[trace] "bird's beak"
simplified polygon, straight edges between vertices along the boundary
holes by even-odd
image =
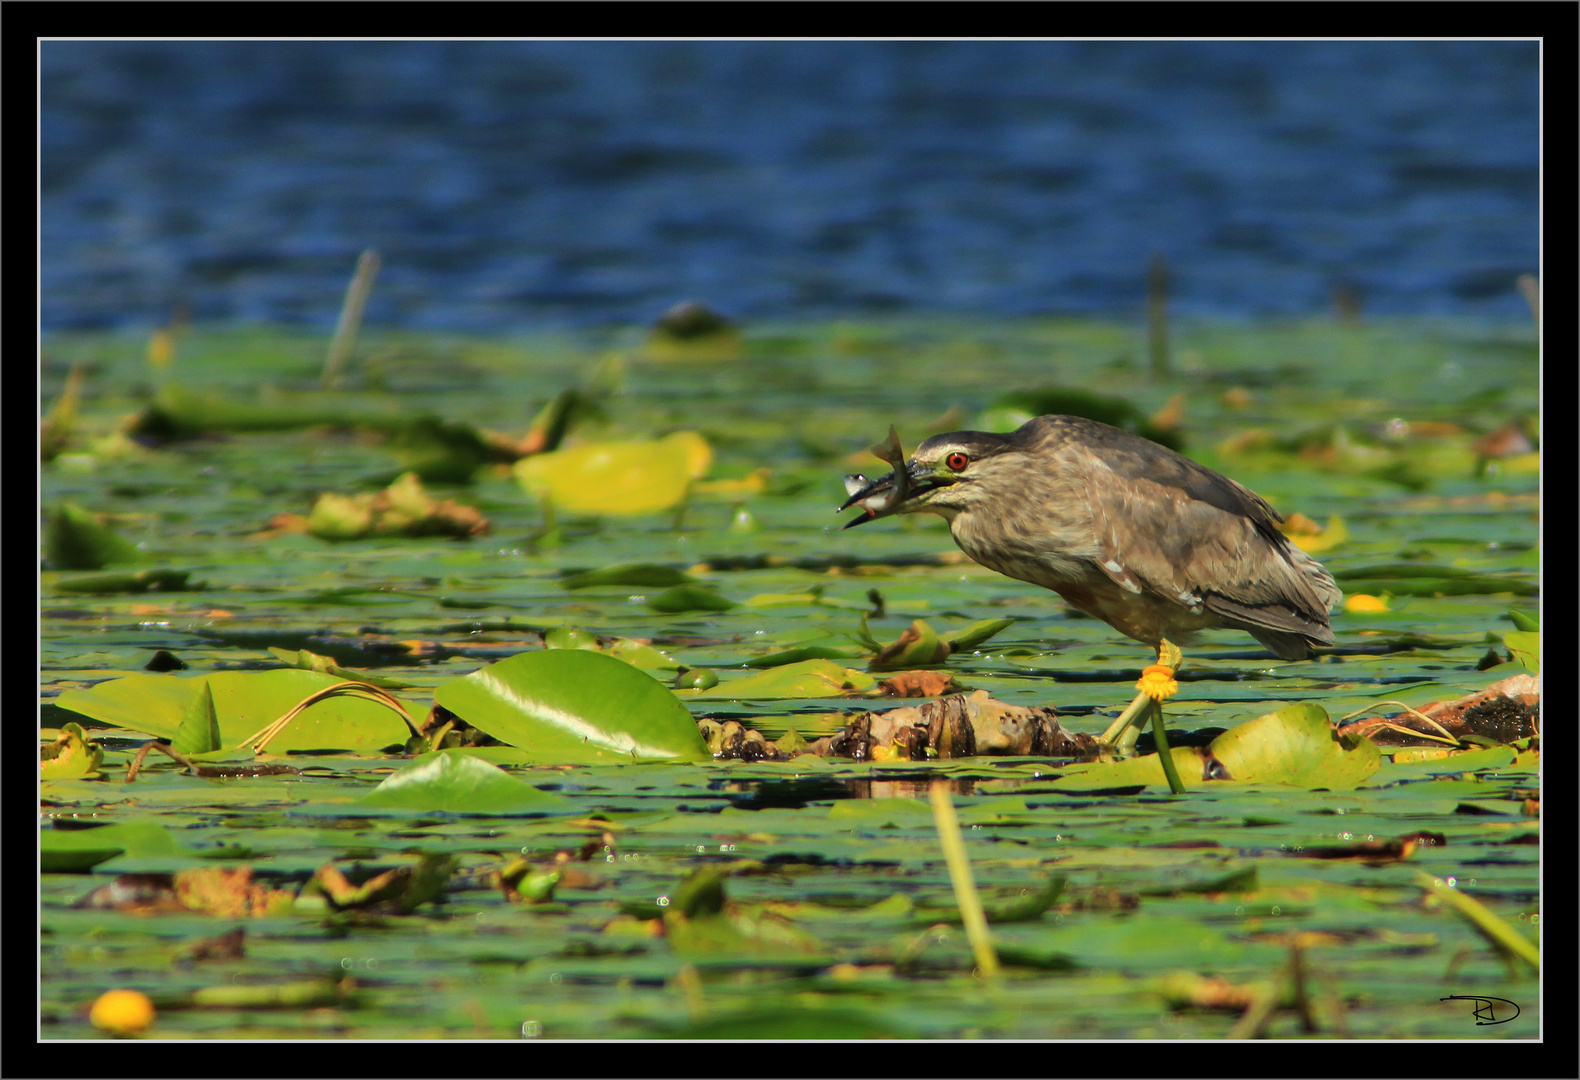
[[[844,477],[848,498],[839,508],[840,512],[859,505],[864,512],[842,527],[848,528],[902,512],[901,507],[912,497],[937,484],[922,477],[920,468],[914,460],[898,466],[887,475],[871,481],[859,474]]]

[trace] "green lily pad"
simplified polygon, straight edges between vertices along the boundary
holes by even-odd
[[[172,833],[162,825],[147,821],[135,821],[107,825],[95,828],[66,830],[46,829],[40,832],[40,868],[42,873],[79,873],[111,858],[124,854],[136,857],[182,856],[193,854],[177,842]]]
[[[571,627],[557,627],[547,631],[544,635],[544,645],[546,649],[577,649],[598,651],[599,647],[596,635],[582,629]]]
[[[180,726],[171,741],[172,748],[186,755],[205,754],[220,750],[222,739],[216,715],[211,684],[205,682],[185,713]]]
[[[538,789],[515,778],[496,766],[471,755],[450,751],[441,751],[388,777],[369,793],[356,801],[358,807],[466,814],[508,814],[554,812],[565,809],[570,803],[564,797]]]
[[[564,578],[559,583],[562,588],[572,590],[601,586],[667,587],[695,583],[695,579],[681,571],[665,565],[649,563],[635,563],[610,566],[574,574]]]
[[[1377,771],[1382,761],[1376,746],[1362,737],[1338,734],[1320,705],[1296,704],[1250,721],[1218,735],[1208,750],[1224,767],[1233,781],[1261,783],[1280,783],[1349,791]],[[1166,779],[1156,754],[1116,762],[1066,766],[1064,777],[1055,782],[1060,789],[1079,790],[1122,788],[1135,785],[1166,785]],[[1193,747],[1175,747],[1170,749],[1179,775],[1187,790],[1202,787],[1204,757]]]
[[[1360,593],[1377,594],[1386,591],[1396,596],[1455,596],[1511,593],[1517,595],[1539,595],[1539,586],[1527,580],[1477,573],[1459,567],[1405,563],[1364,567],[1335,571],[1334,576],[1346,593]]]
[[[1362,737],[1342,734],[1335,730],[1322,706],[1297,703],[1233,728],[1214,739],[1209,749],[1235,780],[1349,790],[1376,772],[1382,760],[1376,746]]]
[[[680,585],[666,590],[650,598],[646,604],[652,610],[663,613],[680,613],[692,611],[705,611],[716,612],[728,610],[738,605],[708,588],[697,585]]]
[[[288,666],[315,671],[335,676],[343,680],[360,681],[385,689],[400,689],[411,688],[418,685],[410,682],[372,674],[368,672],[344,667],[335,663],[332,657],[314,653],[306,649],[292,650],[269,645],[268,651]]]
[[[751,674],[700,692],[695,696],[701,698],[760,699],[831,697],[863,692],[875,685],[876,680],[864,673],[843,667],[834,660],[812,659]]]
[[[170,380],[159,387],[153,404],[139,421],[139,430],[168,437],[186,437],[209,431],[244,432],[294,430],[317,425],[351,426],[361,422],[408,423],[426,418],[398,416],[400,405],[388,398],[330,392],[275,395],[275,400],[263,402],[235,400],[215,391],[199,391]]]
[[[621,638],[610,643],[605,651],[609,655],[644,670],[678,670],[680,663],[665,653],[646,644],[631,639]]]
[[[577,649],[591,651],[600,651],[645,670],[677,670],[680,666],[678,661],[651,646],[631,639],[618,638],[601,648],[597,636],[587,631],[572,627],[557,627],[544,633],[544,644],[546,649]]]
[[[187,678],[169,674],[136,674],[83,689],[72,688],[60,693],[57,705],[110,725],[173,740],[205,686],[211,690],[223,747],[236,747],[312,694],[347,680],[315,671],[278,669],[265,671],[228,671]],[[336,748],[366,754],[404,743],[410,734],[404,722],[386,707],[358,698],[338,695],[317,703],[300,713],[268,746],[270,753]]]
[[[772,668],[815,659],[837,660],[858,658],[864,654],[863,650],[855,646],[807,645],[773,653],[747,660],[745,666],[753,668]]]
[[[1519,753],[1512,747],[1501,746],[1492,748],[1453,753],[1441,757],[1405,762],[1393,762],[1375,778],[1380,782],[1390,782],[1401,779],[1435,775],[1455,775],[1484,770],[1504,768],[1514,763]]]
[[[1516,661],[1532,672],[1540,673],[1540,632],[1516,631],[1504,635],[1504,641]]]
[[[854,1009],[842,1003],[839,1008],[812,1008],[787,1001],[778,1007],[716,1015],[683,1026],[654,1031],[654,1037],[693,1040],[834,1040],[902,1039],[913,1037],[913,1032],[877,1014]]]
[[[41,747],[41,780],[68,780],[99,775],[104,751],[98,744],[88,742],[84,731],[78,723],[66,723],[62,728],[59,738],[53,743]]]
[[[973,649],[1014,624],[1016,620],[1008,618],[979,621],[961,629],[939,635],[941,640],[949,646],[951,652],[959,652]]]
[[[605,654],[579,650],[547,650],[519,654],[437,687],[435,701],[494,738],[529,751],[546,763],[605,763],[649,759],[705,760],[711,756],[690,713],[665,685],[635,667]]]
[[[95,515],[73,503],[66,502],[59,505],[50,513],[44,532],[44,555],[49,565],[56,570],[98,570],[110,564],[140,562],[146,557],[136,546],[100,522]]]
[[[1156,753],[1117,761],[1066,766],[1064,775],[1053,782],[1059,790],[1080,791],[1103,791],[1144,787],[1168,787],[1168,780]],[[1203,760],[1199,750],[1189,747],[1172,747],[1171,751],[1176,769],[1185,787],[1191,789],[1202,786]]]
[[[167,569],[149,569],[135,572],[95,574],[79,577],[56,579],[53,584],[54,591],[66,593],[97,595],[120,593],[145,593],[151,591],[182,591],[187,589],[190,572]]]
[[[883,647],[873,658],[869,664],[869,671],[886,671],[927,666],[944,661],[951,649],[924,620],[917,619],[893,642]]]

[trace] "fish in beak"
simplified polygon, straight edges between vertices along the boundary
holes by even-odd
[[[849,498],[840,506],[839,512],[859,504],[864,513],[848,522],[844,529],[896,513],[898,507],[911,493],[912,481],[895,428],[891,426],[886,442],[873,447],[871,452],[894,467],[889,474],[871,482],[862,474],[848,475],[843,479]]]

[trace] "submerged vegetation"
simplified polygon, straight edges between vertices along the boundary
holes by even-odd
[[[1404,322],[1181,327],[1169,375],[1150,382],[1140,333],[1078,320],[707,328],[688,317],[653,332],[497,341],[369,334],[322,391],[324,341],[273,330],[161,330],[152,343],[89,334],[53,337],[44,347],[41,807],[42,1019],[45,1036],[598,1038],[1535,1037],[1539,910],[1539,443],[1536,345],[1529,327]],[[902,518],[841,531],[842,474],[885,468],[867,449],[893,423],[905,449],[941,430],[1008,428],[1051,402],[1150,434],[1263,494],[1344,589],[1333,648],[1309,663],[1274,660],[1241,633],[1211,632],[1190,650],[1165,712],[1171,779],[1145,733],[1129,760],[1095,760],[1094,741],[1135,693],[1150,651],[1042,591],[965,560],[938,518]],[[1484,1027],[1453,994],[1518,1002],[1518,1020]]]

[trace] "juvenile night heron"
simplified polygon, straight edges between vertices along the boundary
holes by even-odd
[[[1126,635],[1159,649],[1159,663],[1172,670],[1170,639],[1185,640],[1201,629],[1225,627],[1245,630],[1283,660],[1307,659],[1315,646],[1334,644],[1327,613],[1343,598],[1330,573],[1277,530],[1282,517],[1261,498],[1231,479],[1137,435],[1080,417],[1039,416],[1010,434],[963,431],[931,436],[906,463],[892,428],[887,446],[874,448],[895,470],[874,481],[850,476],[844,509],[859,505],[866,511],[846,528],[893,514],[931,512],[946,518],[955,542],[973,560],[1007,576],[1051,589],[1080,611],[1102,620]],[[1134,718],[1127,713],[1104,740],[1123,735]]]

